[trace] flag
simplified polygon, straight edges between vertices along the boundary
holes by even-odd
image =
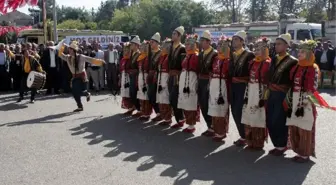
[[[7,10],[13,10],[13,11],[17,9],[18,8],[28,5],[33,6],[37,6],[38,2],[38,0],[0,0],[0,12],[4,14],[5,14],[9,11]]]
[[[335,110],[336,112],[336,107],[333,107],[328,104],[323,98],[324,97],[321,97],[318,91],[315,91],[313,94],[308,96],[309,100],[316,105],[322,108],[326,108],[328,109]]]

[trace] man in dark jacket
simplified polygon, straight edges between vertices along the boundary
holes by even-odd
[[[57,56],[57,51],[51,47],[55,45],[54,44],[52,41],[49,41],[46,48],[44,49],[43,54],[41,60],[41,64],[43,68],[46,72],[47,73],[46,82],[46,86],[47,90],[46,95],[48,95],[52,93],[52,89],[53,89],[55,94],[59,94],[60,82],[60,66],[61,62],[60,62],[58,57]]]
[[[332,73],[333,68],[334,70],[333,62],[334,64],[335,52],[331,47],[330,49],[328,42],[324,42],[323,44],[323,48],[320,50],[316,50],[315,52],[316,62],[319,67],[321,71],[321,85],[323,88],[324,80],[326,75],[330,76],[331,74],[331,83],[333,83],[334,74],[333,76]]]

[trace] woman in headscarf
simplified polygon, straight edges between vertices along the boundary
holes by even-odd
[[[256,44],[254,45],[255,51],[255,57],[249,67],[249,81],[246,89],[245,96],[245,104],[243,108],[242,115],[242,121],[245,125],[245,137],[248,149],[257,150],[262,150],[265,142],[268,136],[266,127],[265,108],[264,106],[265,102],[264,97],[266,89],[268,82],[268,75],[269,69],[271,62],[269,55],[269,46],[270,40],[265,37],[257,40]]]
[[[197,41],[198,35],[188,35],[186,39],[186,51],[187,53],[185,58],[182,63],[182,71],[180,75],[179,82],[178,108],[183,110],[186,120],[186,122],[189,126],[182,131],[188,133],[193,133],[195,130],[195,125],[197,121],[197,117],[198,103],[197,98],[198,98],[197,94],[198,68],[198,46]]]
[[[85,62],[90,63],[96,65],[102,65],[106,62],[102,61],[104,60],[92,58],[81,54],[78,54],[79,48],[78,44],[75,40],[68,46],[69,54],[65,55],[63,52],[65,48],[65,43],[59,50],[58,56],[64,61],[66,61],[71,72],[73,77],[71,81],[72,90],[73,96],[77,104],[78,108],[74,110],[74,112],[78,112],[83,111],[83,105],[81,101],[81,96],[86,96],[87,101],[90,101],[90,93],[87,91],[88,81],[85,68]]]
[[[296,162],[300,162],[300,163],[309,161],[309,156],[315,156],[315,125],[317,114],[316,106],[310,101],[309,97],[314,96],[317,92],[319,75],[320,73],[319,69],[315,62],[314,50],[317,44],[312,40],[307,40],[309,41],[302,42],[299,47],[298,58],[299,61],[297,65],[293,67],[290,73],[290,78],[293,83],[291,89],[290,89],[284,102],[285,109],[287,110],[287,126],[289,126],[289,131],[290,135],[289,138],[292,150],[297,154],[293,159]]]
[[[129,110],[125,113],[131,112],[135,109],[130,99],[130,94],[129,90],[130,86],[129,81],[130,83],[129,75],[127,72],[127,71],[130,67],[130,56],[131,54],[130,47],[129,43],[124,43],[123,52],[123,57],[120,62],[120,70],[121,76],[119,85],[120,87],[120,95],[122,98],[121,108]]]
[[[224,36],[219,39],[217,47],[218,55],[216,61],[212,66],[211,77],[209,89],[209,104],[208,113],[212,118],[212,127],[214,131],[215,135],[213,136],[213,140],[217,142],[221,142],[225,138],[229,128],[229,96],[228,98],[229,91],[228,76],[229,72],[230,54],[230,47],[231,39]]]
[[[150,119],[150,115],[152,114],[152,106],[149,100],[148,95],[148,86],[147,79],[149,71],[148,58],[148,54],[150,47],[149,42],[145,41],[140,45],[140,55],[137,60],[138,64],[139,73],[138,76],[138,87],[137,98],[139,99],[140,103],[140,109],[141,115],[139,118],[140,120],[147,121]]]
[[[169,76],[169,65],[168,56],[171,46],[171,39],[167,38],[163,41],[161,55],[159,60],[158,69],[158,77],[157,83],[158,85],[156,98],[157,102],[159,105],[160,115],[163,120],[164,121],[159,124],[162,125],[170,125],[172,122],[172,111],[169,100],[168,82]]]

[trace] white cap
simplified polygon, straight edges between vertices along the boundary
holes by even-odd
[[[78,51],[79,48],[78,45],[77,41],[72,41],[70,45],[68,46],[71,48],[77,51]]]
[[[135,36],[130,42],[130,43],[134,43],[140,45],[141,45],[141,42],[139,36]]]
[[[159,43],[161,42],[161,38],[160,33],[156,32],[151,38],[151,40],[153,40]]]
[[[282,34],[277,37],[277,39],[280,39],[286,42],[287,45],[290,45],[291,35],[288,33],[284,34]]]
[[[183,26],[180,26],[176,28],[175,31],[176,31],[182,35],[183,35],[185,31]]]
[[[235,36],[240,38],[245,41],[247,35],[245,31],[241,30],[242,31],[239,31],[235,34],[232,36],[235,37]]]
[[[201,38],[203,38],[211,41],[211,34],[209,30],[205,30],[202,34]]]

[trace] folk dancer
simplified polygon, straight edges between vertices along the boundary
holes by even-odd
[[[230,88],[228,76],[229,74],[230,52],[231,54],[230,49],[231,39],[223,36],[219,39],[217,47],[218,55],[215,62],[213,62],[212,67],[210,83],[209,88],[209,106],[208,115],[212,117],[212,128],[214,131],[213,141],[220,142],[225,138],[229,128],[229,86]]]
[[[71,72],[73,77],[71,81],[72,93],[75,100],[77,104],[77,109],[74,110],[74,112],[78,112],[83,111],[83,105],[81,101],[81,96],[85,96],[87,101],[90,101],[90,98],[91,94],[87,91],[88,81],[86,72],[85,68],[85,64],[86,62],[97,66],[101,66],[105,63],[104,60],[92,58],[84,55],[82,54],[78,54],[79,49],[78,42],[74,41],[68,46],[63,43],[63,46],[59,49],[59,53],[58,54],[61,59],[66,62]],[[66,45],[68,48],[69,54],[65,55],[63,52],[65,48]]]
[[[149,69],[149,64],[148,53],[150,49],[150,46],[148,41],[143,41],[143,42],[140,46],[140,55],[137,60],[139,72],[138,75],[138,85],[137,98],[139,99],[140,103],[140,110],[141,114],[139,118],[139,119],[144,121],[148,121],[152,112],[152,106],[149,100],[148,95],[149,87],[147,81]]]
[[[129,110],[127,112],[135,110],[134,109],[134,108],[130,98],[130,80],[129,75],[127,72],[127,71],[130,67],[130,53],[131,55],[130,47],[129,43],[124,43],[123,52],[123,56],[120,62],[120,70],[121,76],[119,85],[120,87],[120,96],[122,97],[121,108]]]
[[[247,97],[245,97],[245,92],[249,77],[249,63],[253,60],[254,56],[252,52],[245,50],[243,47],[246,37],[246,31],[239,31],[233,36],[232,41],[232,45],[235,51],[233,53],[233,57],[230,62],[230,73],[231,87],[230,94],[231,92],[230,99],[231,109],[234,121],[235,121],[240,137],[237,141],[234,142],[235,145],[241,147],[246,145],[245,138],[245,133],[244,124],[242,124],[242,110],[243,106],[246,101]]]
[[[148,94],[149,100],[156,114],[156,118],[151,119],[156,122],[162,120],[162,117],[160,115],[160,111],[159,106],[156,101],[157,83],[158,66],[161,52],[159,45],[161,41],[161,37],[159,33],[155,33],[152,37],[150,41],[150,46],[151,50],[149,52],[148,61],[149,59],[148,64],[149,72],[147,80],[148,82]]]
[[[290,72],[290,79],[293,83],[291,88],[288,93],[284,105],[290,105],[285,107],[288,114],[287,125],[289,128],[291,149],[298,155],[292,158],[296,162],[306,162],[309,160],[309,156],[315,156],[315,128],[317,113],[316,106],[307,98],[317,92],[318,84],[318,80],[320,72],[318,67],[315,63],[314,49],[317,45],[315,41],[309,39],[308,41],[302,42],[299,47],[298,60],[298,64],[293,67]]]
[[[199,72],[198,87],[198,102],[199,102],[203,117],[205,120],[208,129],[204,132],[203,131],[202,135],[208,137],[212,137],[215,135],[214,131],[212,127],[212,119],[210,115],[208,115],[209,103],[209,82],[210,74],[209,74],[212,70],[213,63],[215,62],[217,54],[217,52],[211,45],[211,34],[209,30],[205,30],[207,31],[204,31],[200,39],[200,43],[202,51],[199,55],[199,64],[198,62],[200,73]]]
[[[26,49],[24,50],[23,51],[22,66],[23,66],[21,83],[20,88],[19,94],[19,98],[17,101],[17,102],[21,102],[24,98],[24,94],[27,88],[27,79],[30,72],[33,71],[44,73],[45,73],[43,70],[41,65],[38,60],[34,55],[34,52],[28,49]],[[37,92],[37,89],[35,88],[30,88],[31,92],[30,103],[34,103],[35,99],[35,96]]]
[[[181,72],[182,68],[182,62],[186,55],[185,46],[181,43],[181,39],[184,33],[184,27],[180,26],[173,31],[172,36],[172,42],[168,57],[169,63],[169,79],[168,84],[170,104],[173,109],[174,116],[177,123],[172,126],[171,128],[180,128],[184,126],[185,121],[182,109],[179,109],[177,105],[178,105],[179,82],[179,76]]]
[[[188,35],[186,39],[186,48],[187,54],[182,63],[182,71],[180,75],[179,84],[178,104],[178,108],[183,110],[185,116],[186,122],[189,126],[182,131],[188,133],[193,133],[196,129],[195,127],[197,119],[197,115],[198,103],[197,99],[198,97],[197,91],[198,77],[198,52],[197,35]]]
[[[130,90],[130,95],[131,101],[134,107],[125,113],[126,114],[130,114],[131,116],[135,109],[136,110],[138,111],[132,116],[136,117],[140,117],[141,115],[140,108],[140,104],[138,98],[137,100],[138,82],[137,78],[138,76],[138,67],[137,60],[140,54],[139,48],[141,44],[140,42],[140,38],[137,36],[130,41],[131,58],[130,56],[130,68],[127,70],[129,75],[130,81],[129,80]]]
[[[168,89],[169,71],[169,64],[168,55],[170,51],[171,47],[171,39],[167,38],[163,41],[162,46],[162,50],[159,62],[158,69],[158,78],[157,82],[158,86],[157,91],[156,100],[159,105],[160,115],[163,120],[164,121],[159,124],[162,125],[170,125],[172,122],[172,109],[170,105],[169,104],[169,93]]]
[[[287,116],[283,106],[282,105],[288,91],[292,84],[290,78],[290,71],[292,67],[296,65],[298,61],[287,53],[287,50],[290,44],[291,36],[287,33],[279,36],[275,41],[275,49],[277,54],[272,60],[269,72],[270,75],[268,88],[269,90],[266,97],[267,101],[266,108],[266,125],[272,142],[275,148],[269,151],[269,154],[277,156],[282,156],[287,149],[288,133],[288,128],[286,125]]]
[[[269,45],[270,41],[267,37],[258,39],[255,45],[255,57],[249,67],[249,81],[246,90],[247,103],[243,106],[242,121],[245,125],[245,137],[247,144],[248,149],[257,150],[262,150],[265,142],[268,136],[266,128],[265,102],[264,98],[264,94],[266,90],[268,82],[268,75],[267,75],[271,61],[269,54]]]

